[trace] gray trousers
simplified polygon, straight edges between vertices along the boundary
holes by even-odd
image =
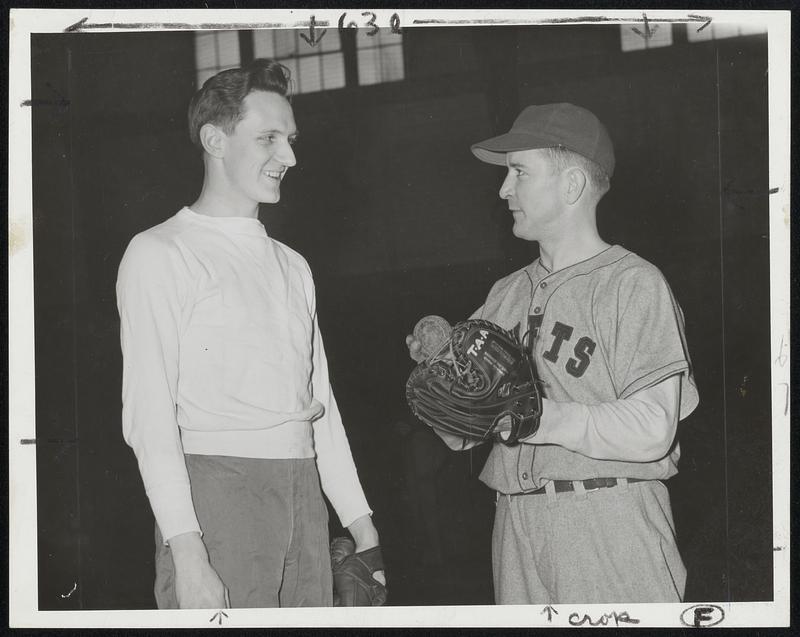
[[[556,493],[550,484],[545,495],[498,495],[492,546],[495,596],[497,604],[616,603],[681,602],[684,593],[686,572],[675,542],[674,527],[666,485],[658,481],[646,481],[595,490]]]
[[[273,607],[332,606],[332,582],[329,547],[328,512],[322,496],[315,459],[258,459],[186,454],[185,458],[190,479],[193,502],[211,563],[228,589],[232,607]],[[155,596],[159,608],[177,608],[174,580],[174,567],[169,547],[164,545],[156,524],[156,569]]]

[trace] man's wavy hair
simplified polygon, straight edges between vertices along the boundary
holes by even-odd
[[[200,130],[207,122],[218,126],[230,135],[239,121],[243,118],[242,104],[247,95],[254,91],[262,91],[273,92],[287,98],[291,98],[290,91],[291,74],[287,67],[273,60],[265,59],[257,59],[245,66],[223,71],[209,78],[195,94],[190,102],[188,113],[189,136],[193,144],[202,151],[203,147],[200,138]]]

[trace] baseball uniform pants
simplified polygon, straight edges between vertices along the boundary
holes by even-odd
[[[685,587],[686,571],[676,545],[671,510],[666,486],[658,481],[628,483],[622,480],[617,486],[586,492],[579,481],[575,483],[576,491],[556,493],[551,482],[543,495],[498,495],[492,547],[495,599],[498,604],[515,604],[681,602]]]

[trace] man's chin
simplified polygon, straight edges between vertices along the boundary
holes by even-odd
[[[512,233],[515,237],[525,241],[533,241],[537,240],[535,237],[531,236],[531,232],[527,232],[521,228],[517,228],[516,223],[512,229]]]
[[[279,202],[280,198],[280,190],[276,189],[274,191],[264,192],[261,197],[260,202],[267,204],[273,204]]]

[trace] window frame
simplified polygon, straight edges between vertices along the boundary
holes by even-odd
[[[300,30],[295,30],[295,53],[290,56],[281,57],[276,55],[274,59],[281,61],[289,59],[298,60],[304,58],[315,57],[319,60],[321,76],[322,76],[322,58],[326,55],[341,53],[344,61],[344,86],[332,88],[325,88],[322,80],[323,87],[318,90],[304,92],[300,90],[300,79],[299,72],[296,81],[294,95],[303,95],[336,90],[372,87],[405,80],[405,70],[407,66],[406,49],[402,39],[397,43],[386,44],[380,41],[368,47],[358,47],[356,40],[357,27],[339,30],[340,42],[340,49],[336,50],[300,53],[299,40]],[[358,68],[358,51],[364,49],[380,50],[393,47],[399,47],[401,51],[403,70],[403,77],[399,79],[378,81],[364,84],[360,83]],[[239,44],[239,56],[241,65],[247,64],[255,59],[255,41],[254,36],[255,30],[238,30]],[[199,71],[216,67],[207,67],[203,69],[195,69],[199,86]],[[223,66],[220,70],[229,67]]]

